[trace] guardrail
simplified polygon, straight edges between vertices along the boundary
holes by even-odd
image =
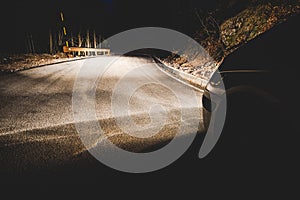
[[[92,56],[109,55],[110,53],[110,49],[106,49],[90,48],[75,47],[71,47],[63,46],[63,52],[67,54],[69,54],[75,57],[78,56]]]
[[[163,62],[163,61],[158,58],[154,56],[153,57],[153,58],[160,67],[166,71],[170,73],[177,78],[194,86],[203,90],[204,90],[208,82],[208,81],[192,75],[179,70],[174,68],[174,67],[169,66]]]

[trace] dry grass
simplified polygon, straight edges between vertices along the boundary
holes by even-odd
[[[201,44],[212,59],[210,59],[202,53],[191,51],[188,47],[186,50],[186,54],[180,57],[176,56],[176,52],[165,60],[170,65],[183,71],[204,79],[209,79],[211,75],[222,62],[227,55],[228,55],[244,44],[277,25],[286,20],[291,16],[299,13],[300,9],[300,0],[296,0],[294,1],[272,1],[265,3],[261,3],[258,1],[235,15],[235,16],[225,20],[216,19],[213,14],[203,18],[198,15],[200,26],[199,30],[195,34],[194,39]],[[195,54],[194,59],[185,59],[191,54]]]
[[[220,36],[221,36],[222,45],[224,46],[224,55],[226,56],[240,46],[256,37],[270,29],[276,25],[286,20],[290,16],[299,12],[300,8],[300,4],[298,5],[273,5],[270,3],[263,5],[259,5],[255,7],[251,7],[243,11],[236,16],[226,21],[222,24],[220,28],[221,32]]]
[[[53,55],[47,54],[25,54],[17,55],[1,56],[0,59],[0,72],[14,72],[38,66],[55,63],[63,61],[68,59],[65,54],[61,53]]]

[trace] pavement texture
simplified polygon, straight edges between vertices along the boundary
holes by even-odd
[[[55,176],[59,172],[64,171],[70,167],[79,170],[92,168],[101,164],[91,156],[82,142],[75,125],[82,122],[75,121],[72,100],[75,81],[81,68],[89,68],[93,69],[84,76],[89,79],[93,79],[97,70],[106,67],[100,64],[104,60],[117,60],[108,66],[104,73],[98,81],[95,92],[95,108],[97,121],[108,138],[117,146],[132,152],[150,152],[158,149],[169,143],[178,131],[181,122],[188,130],[190,121],[199,121],[199,133],[204,131],[202,123],[201,97],[203,93],[176,80],[161,70],[151,58],[135,57],[100,57],[51,65],[0,76],[0,99],[1,103],[0,112],[0,168],[3,176],[12,177],[34,176],[40,173],[45,174],[49,173]],[[125,84],[138,85],[138,89],[134,93],[130,94],[128,112],[114,113],[112,107],[112,97],[117,99],[127,95],[128,91],[115,89],[118,83],[125,80]],[[194,105],[186,103],[182,106],[174,92],[175,87],[177,95],[189,99],[187,90],[195,92],[198,102]],[[137,133],[146,137],[124,133],[124,129],[129,130],[132,122],[142,128],[147,127]],[[166,114],[165,121],[161,122],[161,109],[152,105],[162,105]],[[147,76],[152,84],[140,84]],[[181,115],[183,111],[187,113],[188,118],[182,120]],[[159,80],[164,80],[169,88],[165,87]],[[118,123],[122,123],[126,127],[120,128]],[[153,132],[158,134],[147,137]]]

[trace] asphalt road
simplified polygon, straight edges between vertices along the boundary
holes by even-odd
[[[298,169],[296,164],[298,151],[292,151],[298,146],[290,144],[291,137],[296,145],[296,138],[287,131],[277,130],[262,131],[252,119],[249,123],[254,127],[247,127],[248,132],[235,129],[236,123],[228,121],[229,128],[225,128],[218,142],[211,153],[203,159],[197,158],[203,139],[201,97],[202,93],[174,79],[159,69],[152,59],[139,57],[122,57],[105,68],[104,63],[117,57],[100,57],[48,66],[0,76],[0,183],[6,185],[10,183],[24,183],[19,187],[9,186],[10,195],[31,191],[36,193],[40,190],[47,191],[47,195],[63,192],[77,197],[78,191],[85,189],[86,194],[94,192],[100,197],[128,194],[141,197],[138,191],[143,192],[142,196],[152,196],[156,198],[162,193],[174,196],[184,191],[184,199],[190,194],[202,195],[206,191],[213,191],[208,194],[222,194],[221,189],[235,193],[238,191],[242,195],[261,192],[268,195],[278,191],[286,195],[291,187],[286,187],[292,176],[296,180]],[[96,127],[82,126],[96,121],[112,143],[128,151],[137,152],[148,152],[161,148],[170,141],[182,126],[187,134],[194,131],[189,129],[197,123],[198,134],[188,150],[177,160],[169,166],[151,173],[133,174],[118,171],[103,164],[93,157],[86,149],[95,148],[83,145],[78,127],[92,132]],[[80,92],[79,98],[87,101],[76,105],[73,97],[78,88]],[[95,77],[99,71],[103,72],[96,85],[93,85]],[[90,115],[89,105],[94,107],[95,115]],[[88,97],[94,92],[95,87],[95,97],[92,102]],[[96,145],[103,145],[102,139],[97,138]],[[190,96],[194,91],[196,96]],[[49,187],[52,183],[55,188]]]
[[[14,177],[31,174],[35,174],[47,172],[53,175],[70,168],[90,170],[92,168],[97,171],[102,169],[98,168],[99,162],[88,153],[87,148],[83,144],[75,125],[74,112],[72,101],[75,80],[78,80],[78,73],[83,69],[93,69],[84,71],[84,79],[95,79],[96,72],[105,68],[101,63],[115,59],[117,57],[99,57],[89,59],[51,65],[6,75],[0,75],[0,162],[1,176]],[[178,131],[180,124],[189,129],[191,123],[198,122],[198,132],[203,132],[201,105],[201,98],[202,92],[188,86],[174,79],[160,69],[152,59],[140,57],[120,57],[107,67],[97,83],[95,95],[95,111],[97,120],[102,129],[111,141],[119,147],[132,152],[148,152],[161,148],[171,140]],[[122,112],[122,101],[128,97],[124,110]],[[133,124],[138,126],[129,133]],[[137,88],[130,92],[130,87]],[[183,120],[182,111],[186,113]],[[195,97],[188,96],[195,93]],[[188,99],[195,98],[193,102]],[[104,171],[109,169],[104,166]]]

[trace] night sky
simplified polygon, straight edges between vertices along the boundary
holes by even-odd
[[[50,29],[55,31],[61,27],[59,16],[60,11],[63,11],[68,31],[76,34],[80,31],[85,32],[87,29],[94,30],[99,34],[106,38],[123,31],[133,28],[151,26],[170,28],[189,34],[196,28],[195,15],[193,10],[195,7],[207,10],[212,9],[220,1],[216,0],[156,0],[93,0],[77,1],[79,0],[67,1],[46,0],[34,1],[30,0],[24,1],[16,0],[2,6],[1,19],[1,45],[0,52],[14,52],[18,53],[25,52],[25,43],[27,35],[32,35],[39,52],[47,51],[48,46],[49,30]]]

